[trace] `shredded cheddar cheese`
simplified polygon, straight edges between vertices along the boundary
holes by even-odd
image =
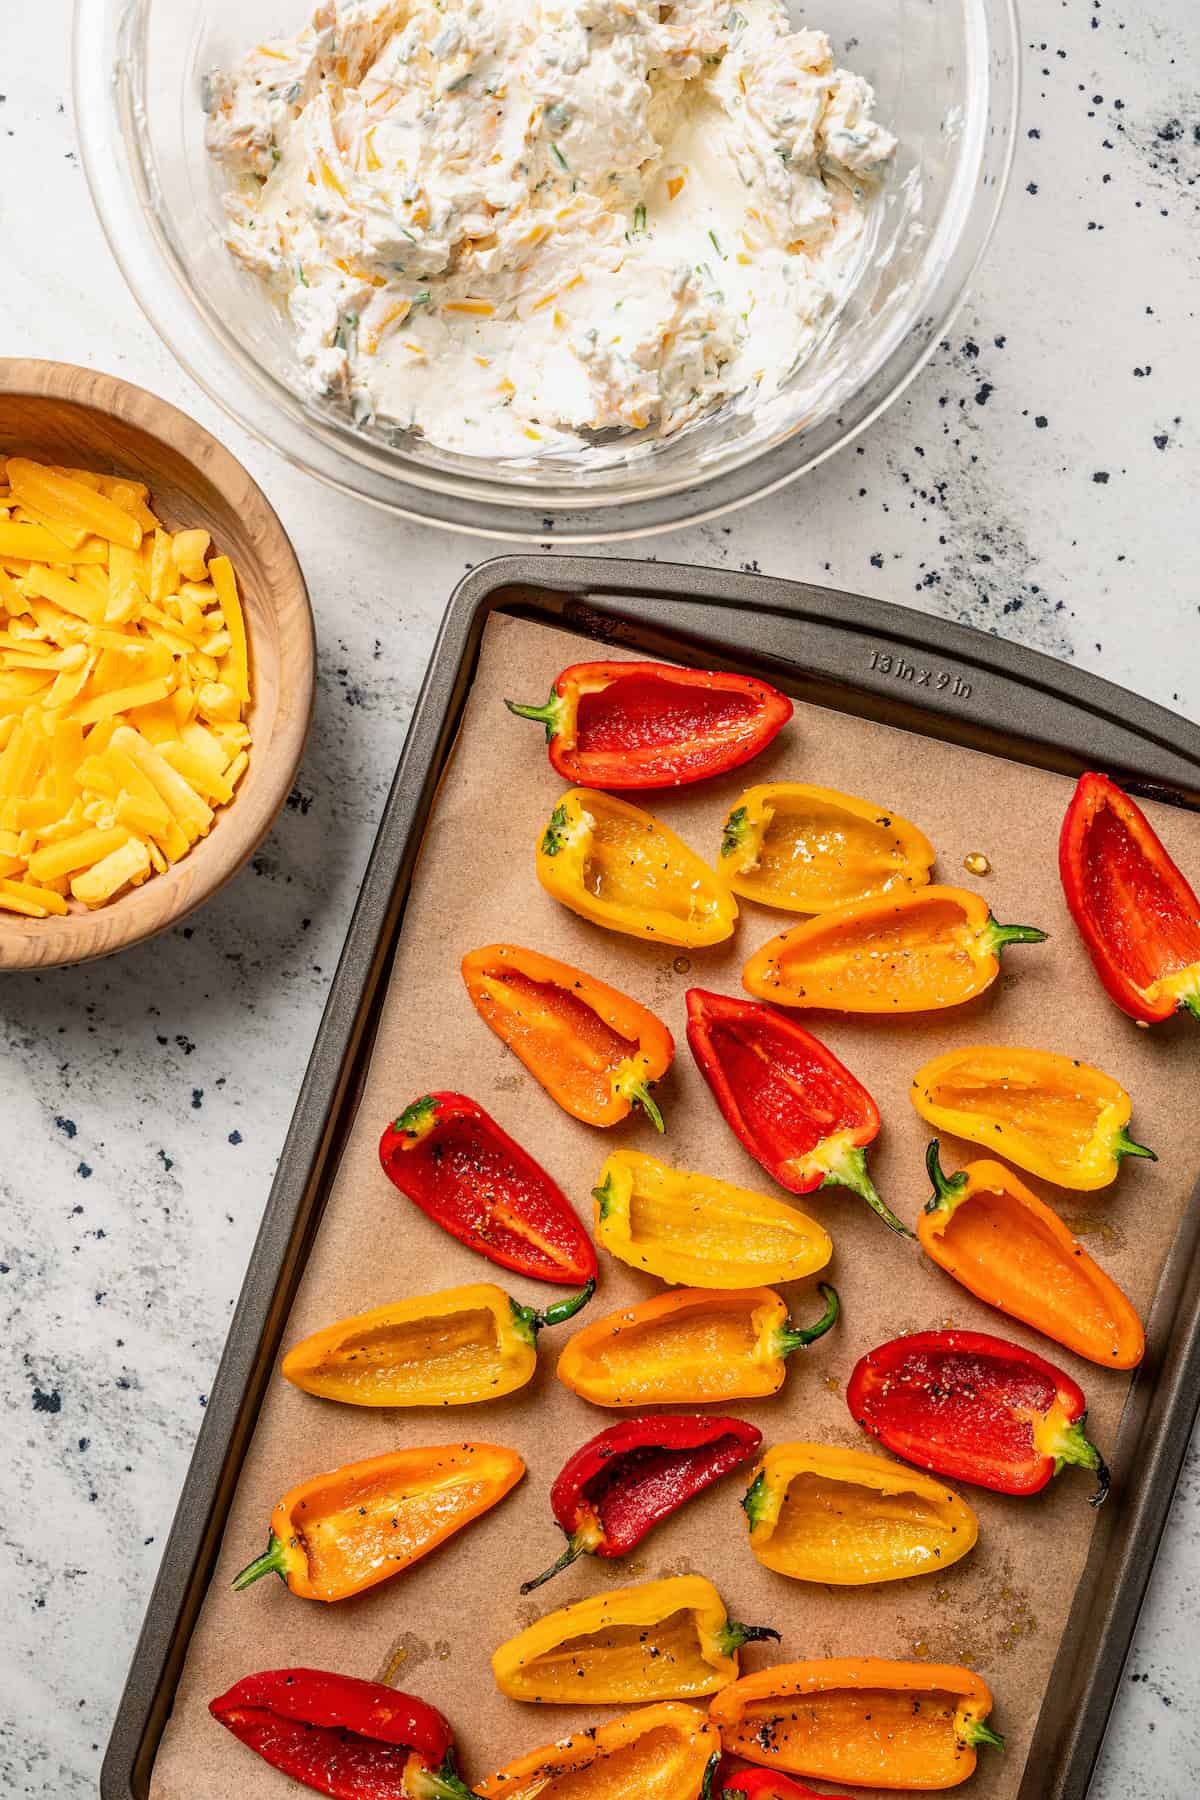
[[[69,912],[69,899],[93,909],[169,867],[212,829],[218,807],[230,804],[248,765],[251,737],[243,716],[252,699],[249,648],[236,575],[229,558],[212,554],[208,531],[197,528],[171,533],[150,509],[148,489],[140,482],[10,456],[0,463],[0,910],[38,919]]]

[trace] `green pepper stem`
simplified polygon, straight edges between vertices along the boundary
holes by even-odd
[[[724,824],[722,835],[721,852],[722,857],[726,857],[734,853],[740,846],[746,832],[748,820],[747,808],[743,805],[734,809],[728,816]]]
[[[1013,943],[1038,943],[1046,941],[1047,933],[1037,928],[1020,925],[1002,925],[989,913],[983,934],[984,943],[993,954],[997,954],[1007,945]]]
[[[765,1472],[760,1472],[753,1481],[743,1497],[741,1504],[752,1529],[757,1525],[764,1511],[764,1503],[768,1497],[767,1481]]]
[[[1005,1738],[993,1731],[981,1720],[975,1720],[967,1728],[964,1741],[971,1746],[989,1745],[1002,1751],[1006,1749]]]
[[[540,1587],[571,1565],[583,1554],[588,1553],[587,1546],[574,1536],[569,1539],[565,1550],[555,1562],[537,1577],[523,1583],[518,1591],[524,1596]]]
[[[1200,1019],[1200,993],[1194,993],[1183,996],[1181,1003],[1181,1010],[1187,1009],[1195,1018]]]
[[[714,1800],[714,1783],[723,1759],[723,1753],[718,1751],[711,1756],[706,1766],[700,1794],[700,1800]],[[727,1794],[731,1790],[722,1790]]]
[[[661,1111],[652,1097],[647,1083],[632,1083],[624,1091],[631,1102],[642,1107],[655,1129],[660,1133],[665,1133],[665,1124]]]
[[[1118,1162],[1127,1156],[1141,1157],[1154,1161],[1158,1161],[1157,1154],[1151,1149],[1139,1144],[1131,1138],[1123,1127],[1113,1140],[1112,1155]]]
[[[1089,1501],[1094,1508],[1100,1506],[1106,1500],[1111,1484],[1110,1472],[1098,1449],[1085,1434],[1086,1412],[1064,1431],[1055,1448],[1055,1475],[1067,1466],[1078,1466],[1094,1472],[1098,1479],[1098,1488]]]
[[[847,1149],[825,1175],[820,1186],[842,1185],[861,1196],[888,1226],[899,1235],[910,1238],[914,1235],[891,1210],[878,1194],[867,1171],[865,1149],[855,1146]]]
[[[285,1567],[285,1548],[281,1540],[272,1532],[269,1537],[267,1550],[243,1569],[234,1579],[231,1585],[234,1591],[241,1591],[269,1573],[275,1573],[286,1580]]]
[[[560,1301],[540,1312],[533,1308],[522,1305],[510,1298],[514,1326],[518,1333],[535,1346],[539,1332],[547,1326],[556,1326],[567,1321],[578,1313],[590,1300],[595,1292],[596,1282],[593,1277],[581,1291]]]
[[[547,743],[552,741],[561,723],[565,703],[552,687],[548,701],[540,706],[520,704],[506,699],[505,704],[509,711],[516,716],[544,724]]]
[[[716,1636],[715,1642],[720,1654],[731,1657],[745,1644],[758,1641],[780,1641],[781,1635],[778,1631],[772,1628],[745,1625],[730,1619]]]
[[[429,1769],[418,1770],[410,1778],[414,1800],[479,1800],[479,1796],[462,1781],[457,1774],[453,1751],[449,1751],[441,1767],[436,1771]]]
[[[826,1283],[819,1283],[818,1290],[826,1302],[825,1312],[813,1326],[797,1328],[790,1323],[777,1335],[777,1353],[782,1357],[788,1357],[795,1349],[806,1347],[829,1331],[840,1315],[840,1300],[836,1290]]]
[[[940,1165],[940,1141],[936,1138],[930,1142],[926,1152],[926,1167],[935,1191],[923,1210],[928,1214],[945,1210],[951,1214],[964,1196],[968,1183],[968,1176],[961,1171],[950,1177],[946,1176]]]

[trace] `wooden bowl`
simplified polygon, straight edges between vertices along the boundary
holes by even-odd
[[[215,550],[230,555],[240,579],[251,664],[252,705],[246,717],[253,735],[249,765],[232,802],[219,810],[212,831],[175,865],[93,912],[72,903],[68,916],[34,920],[0,911],[0,971],[75,963],[125,948],[173,925],[207,900],[240,869],[263,839],[286,800],[300,761],[313,707],[315,672],[314,629],[306,586],[287,534],[264,495],[241,464],[194,420],[150,393],[104,373],[51,361],[0,358],[0,452],[134,477],[150,487],[151,505],[169,528],[202,527],[210,532]]]

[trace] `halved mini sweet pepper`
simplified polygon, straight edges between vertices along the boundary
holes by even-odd
[[[1137,804],[1104,774],[1085,773],[1080,779],[1063,824],[1059,850],[1060,872],[1067,904],[1102,983],[1114,1002],[1133,1019],[1156,1024],[1184,1007],[1200,1018],[1200,900]]]
[[[737,1418],[703,1415],[656,1414],[625,1420],[597,1434],[568,1460],[551,1489],[551,1511],[568,1540],[564,1553],[543,1574],[521,1585],[521,1594],[532,1592],[585,1554],[607,1559],[621,1558],[637,1546],[649,1531],[728,1473],[756,1456],[762,1434],[753,1426]]]
[[[708,779],[740,766],[764,749],[793,714],[792,702],[760,679],[727,672],[705,671],[654,662],[595,662],[574,665],[561,671],[544,706],[505,702],[512,713],[544,724],[551,763],[565,779],[586,788],[631,789],[675,786]]]
[[[477,1784],[477,1793],[484,1800],[702,1800],[710,1772],[716,1768],[722,1750],[716,1727],[692,1706],[661,1702],[527,1753]]]
[[[565,1195],[544,1169],[477,1103],[458,1093],[438,1092],[415,1100],[383,1133],[379,1148],[380,1162],[392,1183],[452,1236],[506,1269],[543,1281],[577,1286],[597,1276],[596,1250]]]
[[[609,1315],[572,1335],[558,1360],[557,1376],[569,1389],[595,1404],[613,1408],[641,1407],[650,1404],[700,1404],[776,1394],[784,1382],[787,1356],[821,1338],[836,1322],[840,1308],[837,1293],[826,1284],[818,1284],[826,1309],[814,1326],[799,1329],[790,1322],[784,1301],[770,1288],[723,1292],[681,1288]]]
[[[455,1774],[452,1733],[443,1716],[427,1703],[379,1683],[317,1670],[294,1668],[249,1674],[209,1705],[213,1717],[262,1759],[288,1777],[335,1800],[471,1800],[471,1792]]]
[[[742,1770],[720,1782],[719,1795],[714,1792],[714,1800],[833,1800],[832,1796],[818,1794],[815,1790],[773,1770],[759,1768],[754,1770]]]
[[[294,1595],[331,1603],[359,1593],[401,1572],[496,1505],[522,1479],[526,1465],[516,1453],[503,1447],[467,1442],[427,1448],[401,1450],[353,1463],[306,1481],[285,1494],[273,1511],[267,1550],[236,1577],[232,1585],[238,1592],[270,1572],[280,1576]]]
[[[910,1578],[948,1567],[969,1553],[978,1538],[978,1521],[972,1509],[956,1494],[930,1477],[871,1453],[807,1441],[775,1445],[767,1452],[744,1499],[752,1552],[763,1566],[792,1579],[847,1586]]]
[[[950,1051],[926,1063],[913,1078],[909,1096],[917,1112],[937,1129],[981,1145],[1043,1179],[1072,1190],[1091,1191],[1110,1185],[1127,1155],[1158,1160],[1154,1152],[1135,1142],[1127,1131],[1133,1105],[1128,1094],[1113,1078],[1080,1060],[1048,1052],[1010,1046],[971,1046]]]
[[[783,782],[750,787],[739,798],[723,823],[720,869],[736,893],[768,907],[811,914],[920,887],[928,882],[936,853],[922,832],[892,810],[830,788]]]
[[[1091,1503],[1099,1506],[1108,1493],[1110,1475],[1098,1450],[1085,1434],[1086,1402],[1081,1388],[1057,1366],[1009,1341],[983,1333],[949,1330],[900,1336],[862,1356],[847,1387],[847,1405],[857,1423],[896,1454],[925,1469],[1006,1494],[1027,1495],[1039,1492],[1066,1466],[1078,1466],[1096,1473],[1099,1485]]]
[[[621,1149],[607,1158],[594,1191],[596,1242],[623,1261],[671,1283],[714,1289],[738,1289],[804,1279],[827,1265],[833,1246],[823,1227],[793,1206],[702,1174],[672,1169],[654,1157]]]
[[[499,1648],[491,1659],[497,1688],[509,1698],[544,1704],[622,1704],[698,1698],[716,1693],[739,1676],[738,1651],[744,1643],[780,1637],[772,1628],[745,1626],[730,1620],[717,1590],[705,1578],[689,1575],[606,1591],[552,1612]]]
[[[539,840],[536,855],[536,876],[545,890],[573,911],[596,924],[627,935],[686,948],[699,948],[721,942],[733,933],[738,904],[725,884],[670,828],[640,808],[609,794],[574,788],[561,798]]]
[[[891,1229],[904,1236],[913,1236],[877,1193],[866,1170],[865,1149],[879,1133],[880,1115],[873,1098],[824,1044],[793,1020],[767,1005],[693,988],[686,993],[688,1044],[725,1118],[744,1148],[788,1191],[803,1195],[824,1186],[841,1185],[860,1195]]]
[[[755,953],[745,965],[742,982],[750,993],[783,1006],[861,1013],[895,1014],[936,1010],[964,1003],[988,989],[1000,971],[999,951],[1008,943],[1042,943],[1046,934],[1035,927],[998,925],[984,899],[968,890],[945,886],[930,886],[844,906],[779,934]]]
[[[918,1234],[922,1247],[934,1262],[986,1303],[1018,1319],[1093,1362],[1115,1368],[1132,1369],[1143,1359],[1145,1343],[1141,1320],[1122,1291],[1094,1261],[1058,1216],[1007,1169],[995,1161],[976,1161],[949,1178],[942,1172],[937,1139],[929,1145],[926,1160],[934,1191],[919,1220]]]
[[[385,1305],[325,1327],[292,1348],[283,1359],[281,1373],[305,1392],[345,1403],[373,1407],[441,1406],[475,1404],[501,1397],[526,1385],[536,1371],[538,1332],[572,1318],[590,1299],[596,1285],[590,1281],[583,1290],[540,1312],[518,1303],[494,1284],[474,1284]]]
[[[664,1130],[662,1115],[650,1089],[671,1068],[675,1044],[669,1029],[649,1010],[606,983],[569,964],[511,944],[496,944],[468,953],[460,966],[469,996],[483,1019],[517,1056],[562,1108],[585,1124],[608,1127],[626,1118],[635,1104],[641,1106],[657,1130]]]
[[[955,1666],[859,1658],[802,1661],[757,1671],[724,1689],[709,1707],[727,1752],[773,1770],[889,1790],[941,1790],[963,1783],[975,1770],[977,1746],[1004,1744],[985,1724],[993,1703],[989,1687],[974,1672]]]

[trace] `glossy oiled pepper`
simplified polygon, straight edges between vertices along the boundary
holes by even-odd
[[[976,1161],[949,1178],[942,1172],[936,1138],[928,1147],[927,1166],[935,1189],[919,1220],[918,1236],[929,1257],[983,1301],[1022,1321],[1092,1361],[1115,1368],[1129,1369],[1141,1362],[1145,1345],[1141,1321],[1120,1288],[1102,1271],[1057,1215],[1008,1170],[995,1161]]]
[[[452,1733],[442,1715],[422,1701],[381,1684],[322,1671],[294,1668],[250,1674],[209,1704],[212,1716],[250,1749],[288,1777],[336,1800],[470,1800],[471,1792],[454,1773]]]
[[[498,944],[471,952],[462,960],[462,974],[469,994],[480,1015],[559,1104],[582,1123],[608,1127],[626,1118],[635,1104],[640,1105],[661,1133],[664,1120],[650,1089],[671,1068],[675,1043],[669,1029],[650,1011],[611,986],[566,963],[514,945]]]
[[[551,1177],[475,1102],[458,1093],[440,1092],[416,1100],[384,1131],[379,1148],[381,1164],[394,1185],[451,1235],[501,1266],[538,1280],[577,1286],[595,1278],[597,1271],[596,1251],[565,1195]]]
[[[826,1046],[792,1019],[766,1005],[692,988],[686,995],[688,1044],[725,1118],[744,1148],[786,1189],[800,1195],[828,1185],[844,1185],[865,1199],[886,1224],[900,1235],[913,1236],[876,1192],[866,1169],[865,1149],[879,1133],[880,1115],[872,1097]]]
[[[1067,903],[1101,981],[1112,999],[1133,1019],[1156,1024],[1184,1007],[1200,1018],[1200,901],[1138,805],[1105,775],[1088,772],[1081,777],[1062,828],[1059,853],[1060,871]]]
[[[941,1009],[968,1001],[987,989],[1000,971],[999,952],[1005,944],[1043,942],[1046,934],[1034,927],[998,925],[982,897],[960,888],[931,886],[849,905],[792,928],[769,941],[744,965],[743,982],[749,993],[784,1006],[861,1013],[905,1013]]]
[[[770,1628],[744,1626],[730,1620],[716,1588],[702,1577],[684,1576],[603,1592],[549,1614],[502,1646],[491,1657],[497,1688],[509,1698],[545,1704],[620,1704],[689,1699],[711,1695],[738,1678],[738,1649],[747,1642],[780,1637]]]
[[[785,1775],[761,1768],[754,1770],[745,1770],[723,1780],[718,1793],[714,1792],[714,1800],[834,1800],[831,1796],[823,1795]]]
[[[709,1709],[727,1752],[773,1770],[889,1790],[940,1790],[958,1785],[975,1771],[977,1745],[1004,1745],[985,1723],[992,1707],[992,1694],[980,1677],[962,1667],[865,1658],[817,1660],[768,1668],[741,1679],[718,1695]]]
[[[918,828],[890,810],[833,789],[794,783],[774,783],[747,788],[728,814],[723,829],[720,868],[735,892],[766,906],[814,915],[845,905],[922,886],[927,883],[936,852]]]
[[[551,763],[565,779],[586,788],[632,789],[674,786],[704,780],[740,766],[764,749],[793,714],[792,703],[778,690],[755,678],[726,672],[702,671],[657,662],[584,662],[561,671],[544,706],[505,702],[512,713],[544,724]]]
[[[720,1738],[715,1726],[691,1706],[665,1703],[642,1709],[528,1753],[477,1784],[477,1793],[485,1800],[700,1800],[720,1755]]]
[[[293,1594],[330,1603],[357,1594],[399,1573],[498,1503],[521,1480],[526,1468],[518,1454],[504,1447],[469,1442],[398,1451],[350,1464],[314,1478],[287,1492],[273,1511],[267,1551],[239,1574],[232,1584],[239,1591],[271,1572],[281,1576]]]
[[[978,1520],[964,1500],[933,1479],[875,1454],[805,1441],[776,1445],[768,1451],[743,1502],[749,1525],[752,1552],[765,1567],[793,1579],[836,1585],[857,1585],[903,1579],[946,1568],[968,1554],[978,1538]]]
[[[596,1242],[625,1262],[667,1282],[713,1289],[737,1289],[802,1279],[827,1265],[833,1244],[822,1227],[793,1206],[705,1175],[672,1169],[654,1157],[620,1149],[607,1158],[594,1191]]]
[[[611,1314],[572,1335],[558,1361],[557,1376],[568,1388],[595,1404],[615,1408],[640,1407],[649,1404],[698,1404],[767,1396],[780,1390],[786,1373],[786,1357],[824,1335],[837,1320],[840,1305],[835,1290],[820,1283],[827,1310],[811,1328],[797,1328],[790,1323],[784,1301],[769,1287],[724,1293],[682,1288]]]
[[[491,1284],[475,1284],[385,1305],[333,1324],[295,1345],[282,1360],[281,1373],[293,1384],[314,1395],[356,1405],[381,1407],[469,1405],[499,1398],[526,1385],[537,1368],[537,1338],[542,1327],[566,1322],[590,1300],[595,1284],[590,1282],[582,1291],[538,1313]]]
[[[896,1454],[921,1467],[1006,1494],[1027,1495],[1041,1491],[1063,1467],[1078,1466],[1096,1473],[1099,1485],[1091,1503],[1098,1506],[1106,1497],[1110,1477],[1099,1451],[1085,1434],[1086,1404],[1081,1388],[1064,1372],[1027,1349],[988,1334],[949,1330],[901,1336],[862,1356],[848,1384],[847,1402],[854,1420]]]
[[[657,1525],[722,1477],[756,1456],[762,1433],[742,1420],[721,1416],[656,1414],[625,1420],[597,1434],[568,1460],[551,1489],[551,1511],[568,1540],[564,1553],[543,1574],[521,1586],[522,1595],[534,1590],[586,1553],[610,1560],[625,1556]]]
[[[686,948],[698,948],[721,942],[733,933],[738,905],[726,885],[672,830],[643,810],[614,796],[575,788],[561,798],[539,840],[536,857],[537,878],[548,893],[584,918],[619,933]]]
[[[1104,1188],[1116,1178],[1122,1159],[1129,1155],[1157,1160],[1154,1152],[1134,1142],[1126,1130],[1131,1116],[1131,1098],[1114,1079],[1082,1061],[1053,1053],[1008,1046],[976,1046],[953,1050],[925,1064],[913,1079],[909,1097],[918,1113],[937,1129],[981,1145],[1043,1179],[1076,1191]]]

